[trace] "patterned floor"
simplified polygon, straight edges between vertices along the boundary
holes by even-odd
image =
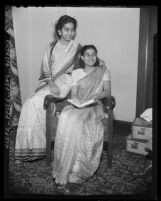
[[[152,178],[151,173],[145,177],[138,177],[137,174],[144,171],[145,167],[151,164],[152,161],[146,160],[144,156],[131,153],[126,151],[126,136],[114,136],[113,164],[112,169],[107,169],[107,164],[106,153],[107,152],[103,151],[100,167],[91,179],[80,186],[74,186],[71,190],[70,195],[131,195],[135,194],[140,195],[151,196],[152,194],[151,187],[152,189]],[[9,188],[12,193],[17,194],[27,195],[31,194],[38,195],[57,195],[62,194],[53,183],[51,173],[52,170],[51,167],[46,167],[46,159],[30,163],[14,164],[14,145],[15,137],[13,133],[13,136],[10,140],[9,165]]]

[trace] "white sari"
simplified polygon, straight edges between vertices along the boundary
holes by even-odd
[[[102,122],[105,117],[105,115],[101,104],[102,103],[88,107],[85,107],[80,109],[70,105],[64,108],[60,115],[57,129],[55,142],[54,149],[54,159],[52,175],[55,180],[55,183],[66,186],[67,182],[76,183],[81,183],[85,180],[89,178],[94,174],[97,169],[99,165],[103,147],[104,132],[104,128]],[[93,98],[94,95],[97,94],[98,89],[103,90],[101,86],[103,82],[101,81],[104,79],[105,69],[107,67],[97,67],[90,73],[78,81],[77,99],[82,100],[87,100]],[[72,73],[74,74],[74,70]]]
[[[47,77],[54,80],[60,91],[59,97],[65,97],[69,92],[71,88],[72,80],[71,75],[67,74],[72,71],[75,61],[79,58],[76,58],[79,47],[79,44],[74,41],[70,41],[68,45],[63,47],[59,41],[53,45],[55,45],[51,55],[51,46],[48,46],[43,58],[42,74],[41,77],[40,85],[34,94],[29,97],[24,104],[22,108],[19,120],[16,139],[15,148],[15,159],[22,160],[32,160],[44,157],[46,154],[46,139],[45,130],[46,130],[45,126],[46,118],[45,111],[43,108],[43,104],[45,96],[51,94],[51,90],[48,84],[43,80]],[[53,94],[55,96],[59,95]]]

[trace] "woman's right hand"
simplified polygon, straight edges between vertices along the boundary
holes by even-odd
[[[52,81],[50,81],[49,84],[50,89],[54,96],[55,95],[60,95],[60,90],[58,86]]]

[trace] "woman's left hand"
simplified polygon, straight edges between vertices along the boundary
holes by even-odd
[[[60,90],[58,86],[52,81],[50,81],[49,84],[51,91],[53,94],[54,95],[58,95],[56,96],[60,95]]]
[[[105,61],[99,58],[100,65],[106,66],[105,65]]]

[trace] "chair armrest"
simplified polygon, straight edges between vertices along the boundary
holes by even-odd
[[[55,104],[60,102],[64,102],[62,101],[66,100],[66,97],[63,98],[55,97],[52,95],[49,95],[45,96],[43,107],[45,111],[46,110],[47,110],[49,106],[51,103],[55,103]]]
[[[107,125],[105,133],[107,134],[107,139],[108,143],[107,150],[108,155],[107,159],[108,163],[107,162],[109,170],[112,166],[113,149],[113,119],[114,121],[113,113],[113,109],[115,106],[115,98],[112,96],[108,96],[110,97],[106,97],[102,99],[103,107],[105,113],[108,113],[108,118],[106,122],[106,126]]]
[[[113,96],[108,96],[110,97],[104,97],[102,100],[103,105],[104,105],[106,110],[110,109],[113,110],[113,108],[114,108],[116,104],[115,99]]]

